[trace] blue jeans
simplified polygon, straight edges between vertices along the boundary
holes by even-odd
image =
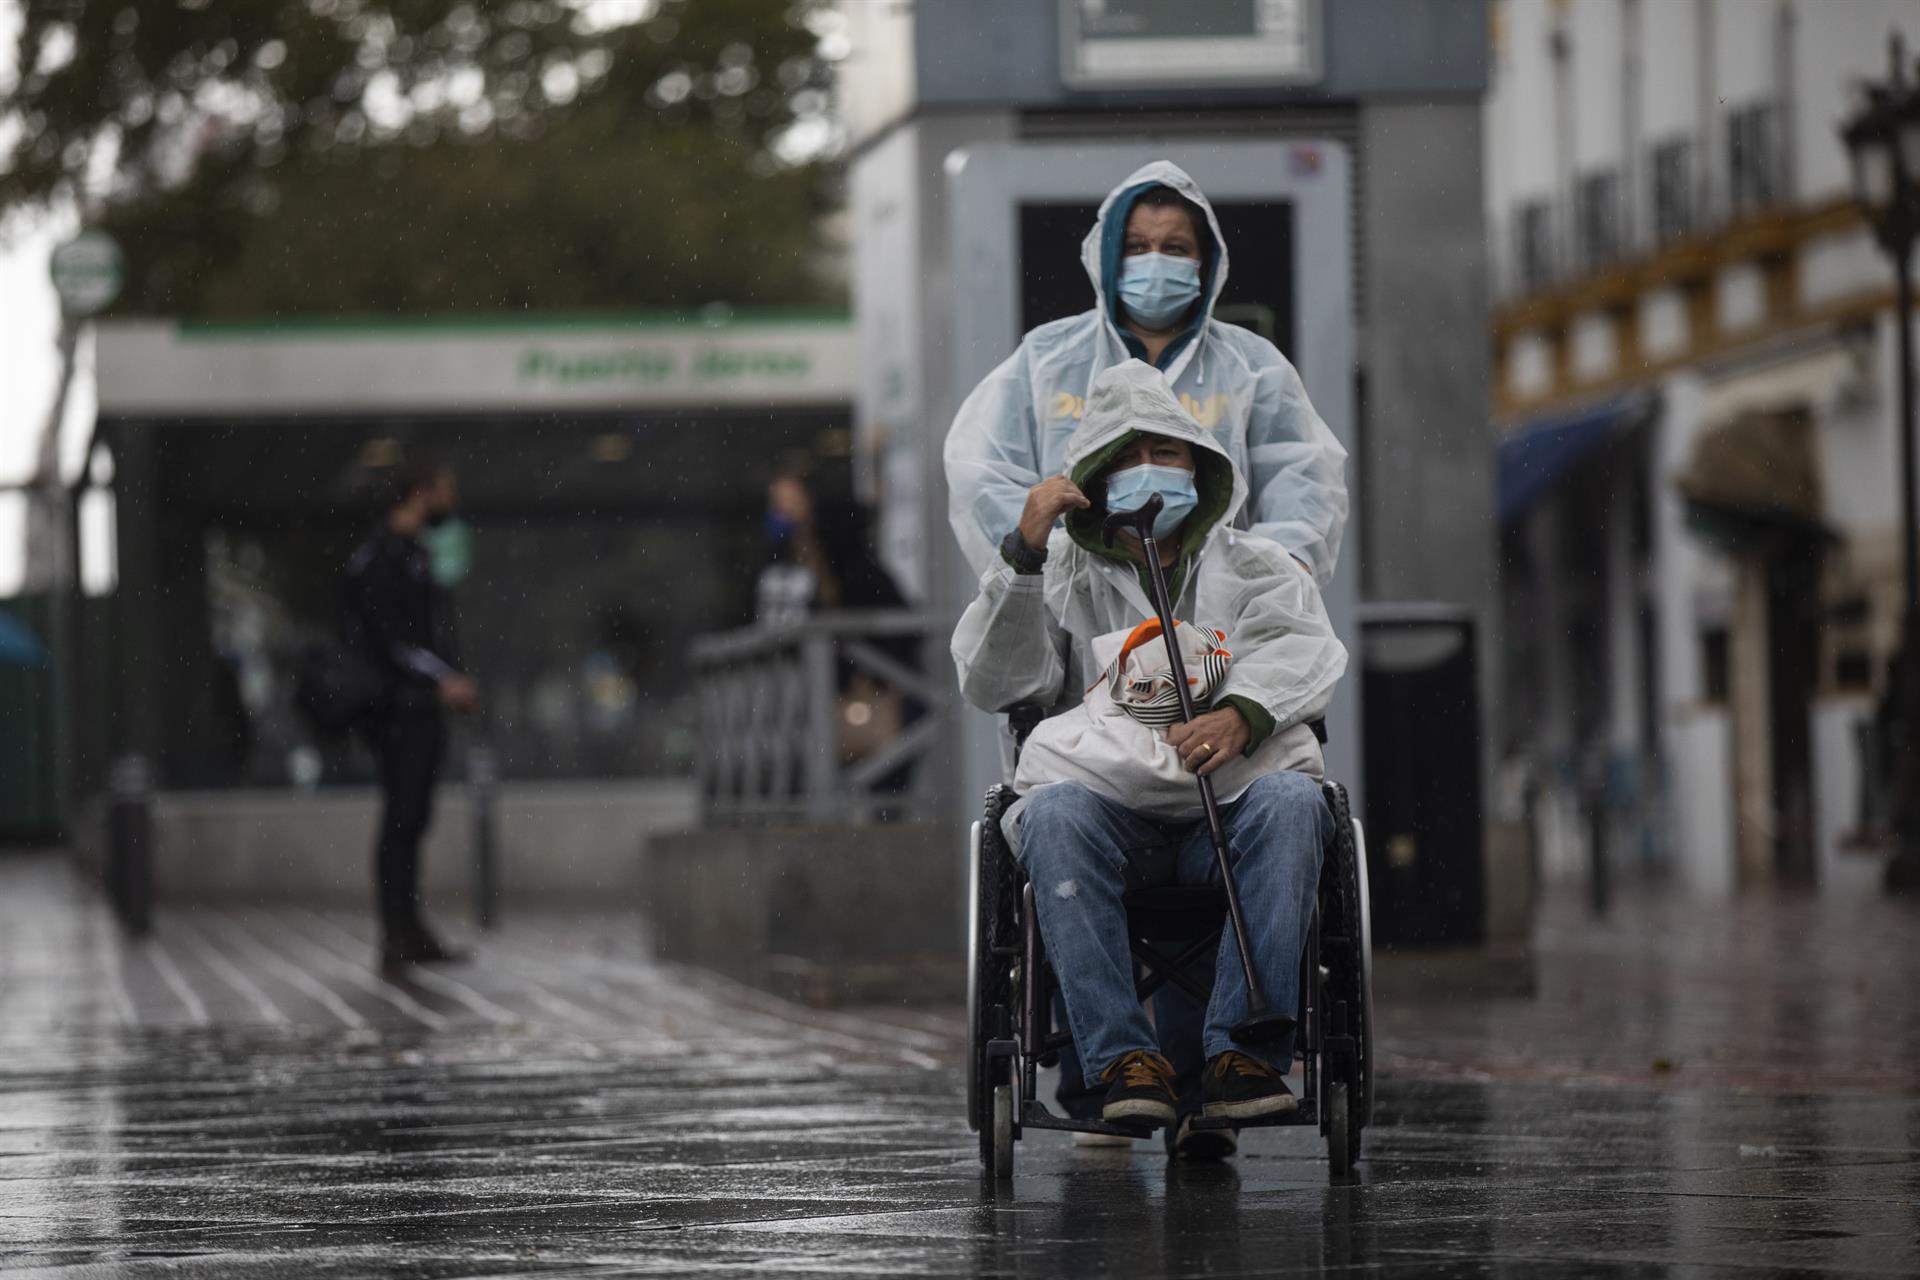
[[[1219,883],[1217,862],[1205,820],[1165,822],[1143,817],[1076,784],[1056,784],[1033,792],[1021,817],[1022,862],[1034,888],[1039,927],[1059,983],[1084,1076],[1090,1084],[1124,1053],[1137,1049],[1158,1051],[1157,1037],[1137,997],[1122,894],[1161,885]],[[1283,772],[1260,777],[1236,802],[1222,806],[1222,819],[1250,937],[1254,966],[1271,1006],[1290,1016],[1298,1009],[1301,954],[1315,901],[1323,848],[1332,836],[1332,818],[1317,782],[1301,773]],[[1251,1053],[1283,1073],[1291,1069],[1292,1037],[1251,1050],[1233,1043],[1230,1029],[1246,1015],[1246,984],[1230,927],[1222,933],[1201,1041],[1207,1059],[1232,1048]]]

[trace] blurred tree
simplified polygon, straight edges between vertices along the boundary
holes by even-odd
[[[202,316],[804,302],[833,294],[816,269],[823,166],[813,156],[825,135],[830,65],[820,52],[818,0],[518,0],[490,5],[433,0],[28,0],[17,51],[18,82],[0,107],[0,140],[14,134],[0,174],[0,216],[73,203],[119,239],[129,258],[129,285],[117,310]]]

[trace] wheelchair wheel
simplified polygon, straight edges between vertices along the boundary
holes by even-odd
[[[1012,1180],[1014,1165],[1014,1116],[1017,1109],[1017,1093],[1011,1074],[1003,1060],[1001,1071],[1005,1078],[991,1088],[988,1123],[982,1127],[983,1167],[996,1181],[1004,1182]]]
[[[982,819],[971,829],[969,855],[969,958],[967,1012],[968,1026],[967,1085],[969,1126],[980,1134],[982,1163],[991,1166],[994,1154],[990,1141],[993,1124],[993,1085],[986,1056],[987,1043],[1001,1035],[1012,1006],[1011,965],[1006,949],[1012,945],[1016,927],[1014,899],[1018,883],[1000,830],[1000,820],[1012,797],[1008,788],[997,786],[989,790]]]
[[[1343,1182],[1350,1178],[1358,1153],[1357,1146],[1359,1130],[1350,1097],[1349,1087],[1344,1081],[1329,1084],[1327,1091],[1328,1108],[1326,1126],[1328,1144],[1330,1181]]]
[[[1373,964],[1370,895],[1366,845],[1363,824],[1356,818],[1350,822],[1355,849],[1360,933],[1360,945],[1358,957],[1361,1000],[1361,1051],[1359,1059],[1361,1092],[1358,1115],[1362,1126],[1372,1124],[1375,1093],[1373,1074],[1372,1051],[1375,1044],[1373,987],[1371,979]]]
[[[1326,974],[1322,1007],[1328,1045],[1325,1068],[1323,1127],[1327,1135],[1333,1177],[1345,1178],[1360,1155],[1363,1131],[1371,1117],[1373,1043],[1370,922],[1363,833],[1352,816],[1344,787],[1329,783],[1325,793],[1335,821],[1335,840],[1323,889],[1323,952]]]

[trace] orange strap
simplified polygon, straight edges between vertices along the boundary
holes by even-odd
[[[1139,624],[1129,635],[1116,659],[1117,665],[1123,669],[1127,659],[1134,650],[1153,641],[1161,636],[1162,632],[1160,621],[1155,617]],[[1175,619],[1175,626],[1183,625],[1179,619]]]

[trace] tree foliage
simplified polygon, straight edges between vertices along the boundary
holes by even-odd
[[[792,154],[796,132],[822,128],[830,66],[820,55],[812,0],[522,0],[489,4],[411,0],[29,0],[17,50],[18,82],[0,110],[14,134],[0,174],[0,214],[73,203],[122,242],[131,266],[123,310],[195,315],[812,302],[825,290],[815,266],[822,167]]]

